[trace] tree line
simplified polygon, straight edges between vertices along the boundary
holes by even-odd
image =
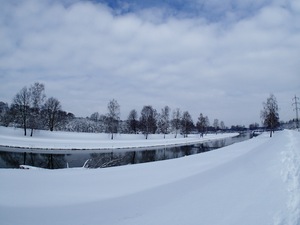
[[[173,133],[175,138],[180,134],[186,137],[192,132],[198,132],[201,134],[211,131],[225,130],[225,123],[215,118],[211,127],[208,117],[201,113],[194,124],[192,117],[188,111],[182,111],[178,108],[171,110],[169,106],[165,106],[159,112],[150,105],[143,106],[140,115],[134,108],[130,111],[127,119],[122,121],[120,118],[120,106],[117,100],[113,99],[108,102],[107,109],[107,113],[103,114],[96,112],[85,118],[76,118],[73,113],[69,113],[63,110],[60,101],[54,97],[47,98],[45,92],[45,85],[37,81],[29,87],[25,86],[15,95],[11,104],[0,102],[0,125],[5,126],[13,126],[23,128],[25,137],[30,129],[30,136],[33,136],[34,130],[38,129],[51,131],[60,130],[82,132],[105,132],[111,134],[111,139],[113,139],[115,134],[120,133],[130,133],[135,134],[140,133],[144,134],[146,139],[151,134],[160,133],[164,135]]]
[[[98,112],[93,113],[90,117],[73,120],[76,124],[76,127],[80,126],[84,128],[86,132],[100,132],[111,133],[111,139],[113,139],[115,133],[127,133],[136,134],[140,133],[144,134],[147,140],[149,135],[158,133],[163,134],[165,139],[166,134],[173,133],[176,139],[179,134],[186,138],[191,132],[198,132],[202,134],[209,131],[215,131],[221,129],[217,119],[214,120],[214,127],[210,126],[209,119],[201,113],[195,125],[189,111],[182,111],[178,108],[173,110],[168,106],[163,107],[160,111],[158,111],[150,105],[144,105],[139,115],[136,109],[132,109],[129,113],[126,120],[120,120],[120,106],[116,99],[109,100],[107,107],[107,114],[101,114]],[[224,122],[220,122],[221,125],[225,127]],[[86,127],[87,123],[89,127]]]
[[[15,96],[10,106],[6,103],[0,101],[0,124],[4,126],[9,126],[22,127],[24,131],[24,135],[27,136],[27,129],[31,130],[30,131],[30,136],[33,136],[33,131],[37,129],[47,129],[52,131],[58,128],[62,128],[66,124],[68,120],[74,118],[73,114],[63,111],[60,101],[56,98],[52,97],[46,98],[45,91],[45,85],[41,83],[37,82],[28,88],[27,86],[23,87]]]
[[[182,111],[178,108],[171,110],[169,106],[165,106],[159,112],[150,105],[144,105],[139,115],[136,109],[131,110],[126,120],[122,121],[120,118],[120,106],[116,99],[110,100],[107,106],[107,113],[103,114],[96,112],[85,118],[77,118],[73,113],[69,113],[63,110],[60,101],[56,98],[52,97],[46,98],[45,89],[45,85],[36,81],[29,88],[25,86],[15,95],[10,106],[6,103],[0,101],[0,125],[5,126],[13,126],[23,128],[25,137],[27,134],[27,130],[30,129],[30,136],[33,136],[33,131],[37,129],[54,131],[58,130],[82,132],[103,132],[111,134],[111,139],[113,139],[115,134],[120,133],[144,133],[146,140],[150,134],[160,133],[165,135],[173,132],[175,139],[179,133],[185,137],[192,132],[197,132],[201,135],[207,132],[216,132],[220,130],[228,129],[222,120],[214,119],[211,126],[208,117],[200,113],[195,124],[192,118],[188,111]],[[279,125],[279,109],[276,98],[272,93],[263,103],[263,109],[260,114],[264,128],[269,128],[271,136]],[[243,126],[231,126],[230,131],[244,131],[248,129]],[[254,123],[249,126],[250,131],[260,128],[258,123]]]

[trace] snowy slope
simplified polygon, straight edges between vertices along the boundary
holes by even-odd
[[[299,182],[300,170],[300,133],[292,131],[276,132],[273,138],[268,138],[268,134],[264,135],[214,151],[172,160],[102,169],[74,169],[48,170],[38,169],[34,170],[4,169],[0,170],[0,212],[1,224],[27,225],[52,224],[77,225],[81,224],[138,225],[154,224],[173,225],[208,225],[212,224],[225,225],[300,225],[300,186]]]
[[[57,131],[53,132],[40,130],[36,130],[33,137],[23,135],[23,130],[15,128],[8,128],[0,126],[0,146],[4,146],[28,148],[51,149],[115,149],[162,146],[169,145],[178,145],[196,143],[240,135],[237,133],[211,134],[206,135],[202,138],[197,135],[191,135],[187,138],[180,137],[180,135],[175,139],[173,134],[166,135],[164,140],[163,135],[159,134],[149,135],[149,139],[146,141],[144,135],[140,134],[120,134],[116,135],[114,140],[110,140],[110,134],[88,133],[64,132]]]

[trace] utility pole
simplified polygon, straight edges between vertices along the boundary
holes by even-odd
[[[298,130],[299,126],[298,111],[299,110],[300,110],[298,106],[299,104],[298,100],[299,102],[299,96],[298,98],[295,94],[295,97],[291,100],[293,100],[292,106],[294,106],[294,111],[296,111],[296,127]]]

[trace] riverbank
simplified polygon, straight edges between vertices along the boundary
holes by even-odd
[[[150,224],[194,225],[200,224],[237,225],[255,225],[275,224],[295,225],[300,223],[300,151],[300,132],[286,130],[274,133],[273,138],[268,138],[269,134],[263,134],[255,138],[213,151],[176,159],[157,162],[100,169],[86,169],[82,168],[51,170],[35,169],[37,170],[5,169],[0,169],[0,215],[2,223],[19,225],[56,224],[72,225],[89,224],[131,225]]]
[[[185,138],[180,135],[176,138],[174,138],[174,134],[167,134],[165,139],[162,134],[157,134],[149,135],[148,139],[146,140],[144,135],[140,134],[117,134],[113,140],[110,139],[110,134],[98,133],[87,133],[65,132],[57,131],[55,132],[36,130],[33,137],[23,135],[23,129],[0,127],[0,149],[7,150],[8,146],[13,151],[18,151],[19,148],[30,150],[62,150],[118,150],[136,148],[144,148],[186,145],[199,143],[236,136],[240,134],[236,133],[208,134],[200,138],[200,136],[196,134],[192,134]]]

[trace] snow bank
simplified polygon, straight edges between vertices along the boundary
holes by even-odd
[[[165,139],[159,134],[149,135],[149,139],[146,141],[144,135],[140,134],[120,134],[116,135],[114,140],[110,140],[110,134],[64,132],[55,132],[36,130],[33,137],[23,135],[22,129],[1,127],[0,125],[0,146],[5,146],[19,148],[46,149],[73,149],[71,150],[80,149],[98,149],[96,150],[113,149],[138,148],[143,147],[156,147],[170,145],[181,145],[197,143],[229,137],[237,136],[239,133],[213,134],[209,134],[201,138],[197,135],[190,135],[187,139],[180,136],[175,139],[173,134],[166,135]]]
[[[187,225],[211,224],[226,225],[264,225],[269,224],[284,225],[299,225],[299,164],[300,134],[292,131],[276,132],[273,138],[269,138],[267,134],[217,150],[205,153],[172,160],[102,169],[79,169],[41,170],[0,169],[0,217],[3,224],[25,225],[52,224],[77,225],[81,224],[140,225],[154,224]]]
[[[289,140],[285,146],[285,151],[282,151],[282,161],[284,165],[282,170],[282,174],[287,185],[288,194],[288,198],[287,203],[288,211],[287,215],[279,220],[278,224],[283,225],[300,225],[300,135],[296,136],[291,134],[292,131],[289,131],[290,134],[288,136]]]

